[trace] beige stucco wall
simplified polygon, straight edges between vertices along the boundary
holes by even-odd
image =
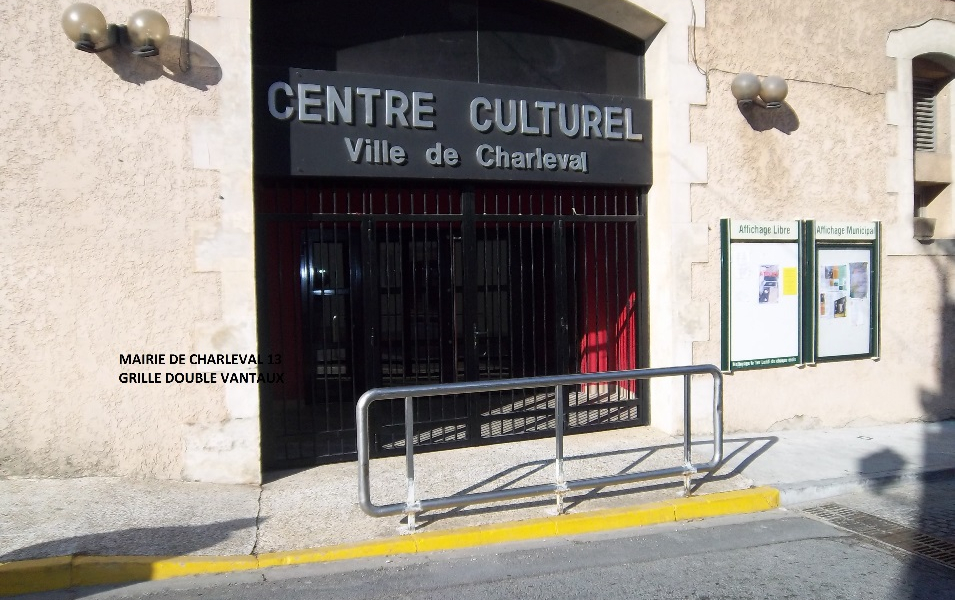
[[[59,17],[69,0],[0,6],[0,19],[30,43],[0,45],[0,91],[7,105],[0,117],[0,421],[0,476],[110,475],[250,483],[259,480],[258,395],[254,386],[120,384],[120,353],[256,352],[252,209],[251,74],[248,0],[193,0],[191,70],[182,72],[179,36],[166,45],[160,58],[138,60],[118,52],[90,55],[75,51],[60,30]],[[955,269],[955,242],[921,245],[910,238],[912,152],[907,153],[906,74],[911,75],[912,40],[955,39],[955,2],[934,0],[915,3],[893,0],[876,11],[860,0],[838,3],[824,1],[558,0],[644,35],[653,35],[647,50],[647,94],[654,102],[654,183],[649,196],[650,353],[652,366],[720,362],[720,288],[719,219],[880,220],[884,225],[881,359],[735,373],[725,378],[727,429],[750,430],[902,421],[955,414]],[[743,70],[783,76],[790,84],[788,108],[746,119],[729,92],[730,80]],[[659,381],[652,388],[653,425],[672,432],[681,428],[680,381]],[[163,1],[151,5],[168,17],[174,37],[184,34],[182,3]],[[120,22],[139,6],[113,0],[97,3],[110,22]],[[697,425],[706,428],[708,415],[701,403]]]
[[[696,31],[699,64],[709,77],[707,104],[691,111],[692,140],[708,148],[707,182],[692,189],[692,220],[709,228],[707,260],[693,265],[692,297],[709,305],[710,324],[707,338],[694,343],[694,362],[720,363],[720,263],[719,218],[728,217],[747,220],[810,219],[837,221],[883,221],[882,358],[734,373],[726,378],[726,424],[731,431],[891,422],[955,416],[955,390],[945,373],[955,371],[955,334],[951,324],[955,289],[955,257],[946,241],[923,245],[911,240],[912,195],[898,181],[905,168],[905,149],[911,181],[911,126],[900,134],[900,124],[911,123],[895,115],[891,103],[897,96],[897,62],[886,45],[891,33],[936,19],[955,21],[955,4],[946,1],[890,2],[874,12],[864,1],[743,2],[708,2],[706,27]],[[738,109],[728,87],[734,76],[742,71],[783,76],[789,84],[788,107],[772,113],[756,109],[748,116]]]
[[[120,353],[255,352],[251,239],[251,114],[248,3],[193,0],[191,70],[183,73],[180,43],[185,15],[182,2],[160,1],[149,4],[167,17],[173,37],[157,58],[138,59],[119,49],[94,55],[75,51],[61,30],[60,17],[68,0],[1,4],[0,18],[19,38],[0,45],[0,93],[5,105],[0,115],[0,403],[0,476],[62,476],[107,475],[237,482],[259,480],[256,390],[232,390],[222,385],[120,384]],[[141,5],[114,0],[96,2],[110,23],[122,22]]]

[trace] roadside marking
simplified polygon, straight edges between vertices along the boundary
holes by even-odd
[[[645,504],[625,508],[607,509],[507,523],[428,532],[379,540],[311,549],[238,556],[96,556],[78,555],[0,563],[0,597],[84,586],[140,582],[192,575],[225,573],[263,568],[455,549],[636,527],[701,518],[766,511],[779,507],[779,491],[769,486],[724,492]]]

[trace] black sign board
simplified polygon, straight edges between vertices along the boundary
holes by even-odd
[[[263,70],[257,73],[257,173],[267,175],[559,182],[642,185],[651,184],[651,102],[631,97],[367,74],[290,69],[284,78]]]

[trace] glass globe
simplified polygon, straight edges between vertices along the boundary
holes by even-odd
[[[788,86],[785,80],[777,76],[767,76],[762,82],[760,89],[759,95],[768,108],[780,108],[788,93]]]
[[[90,50],[106,40],[108,25],[101,11],[94,6],[86,3],[75,3],[66,8],[62,16],[61,23],[63,29],[68,38],[75,43],[82,44]]]
[[[751,73],[745,72],[736,76],[731,83],[731,90],[737,101],[746,103],[751,102],[757,97],[760,91],[760,82],[757,76]]]
[[[142,55],[153,55],[158,54],[158,50],[169,36],[169,26],[165,18],[157,11],[150,9],[141,9],[130,16],[127,22],[127,32],[131,45]]]

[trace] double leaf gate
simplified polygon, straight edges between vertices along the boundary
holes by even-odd
[[[267,467],[289,467],[354,458],[356,451],[355,404],[362,393],[372,388],[632,369],[645,365],[645,303],[641,298],[644,267],[643,194],[634,188],[468,188],[343,186],[280,181],[258,183],[257,214],[260,348],[284,357],[286,385],[262,385],[263,445]],[[564,403],[568,431],[586,431],[646,422],[645,395],[637,381],[586,387],[557,398],[552,390],[512,390],[433,401],[423,399],[415,405],[415,447],[441,448],[547,435],[554,430],[554,402]],[[379,403],[370,416],[371,453],[378,455],[404,452],[404,406],[397,401]]]

